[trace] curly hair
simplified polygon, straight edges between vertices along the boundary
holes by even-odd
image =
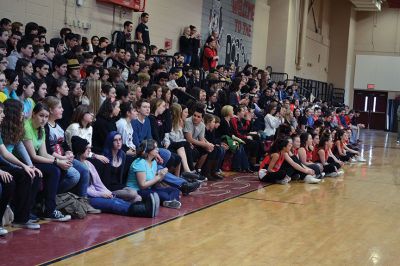
[[[1,133],[4,144],[16,144],[22,140],[25,133],[24,130],[24,126],[22,118],[23,107],[21,102],[17,100],[13,99],[9,99],[4,102],[4,112],[5,116],[1,125]]]

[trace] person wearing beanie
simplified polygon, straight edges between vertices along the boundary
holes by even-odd
[[[88,188],[88,195],[90,204],[95,208],[100,210],[105,213],[111,213],[121,215],[137,217],[145,217],[152,218],[158,215],[160,200],[156,193],[150,193],[144,198],[142,202],[137,202],[131,203],[118,198],[109,190],[106,187],[103,183],[95,167],[88,159],[91,151],[91,147],[88,141],[78,136],[73,136],[71,139],[71,148],[76,158],[88,167],[90,175],[90,184]]]

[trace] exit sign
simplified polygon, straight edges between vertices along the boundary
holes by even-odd
[[[375,89],[375,84],[367,84],[367,89]]]

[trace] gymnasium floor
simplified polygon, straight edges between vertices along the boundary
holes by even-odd
[[[364,131],[361,137],[366,163],[344,166],[345,174],[338,179],[328,178],[320,185],[293,183],[287,186],[277,185],[266,186],[258,182],[254,176],[232,176],[222,183],[205,184],[201,191],[183,199],[183,209],[176,211],[163,208],[158,219],[143,219],[106,215],[92,215],[82,221],[74,221],[65,224],[55,223],[45,223],[39,232],[24,230],[13,231],[5,238],[0,238],[0,265],[28,265],[44,263],[56,263],[60,265],[334,265],[400,265],[400,172],[399,168],[400,146],[396,146],[394,134],[376,131]]]

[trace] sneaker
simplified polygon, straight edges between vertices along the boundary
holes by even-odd
[[[400,144],[400,140],[398,140],[397,139],[396,144]]]
[[[50,221],[65,222],[71,220],[71,216],[69,215],[63,215],[60,211],[56,210],[54,210],[52,214],[48,217],[44,217],[44,220]]]
[[[179,209],[181,206],[181,202],[180,202],[176,200],[173,200],[169,201],[165,201],[163,202],[163,206],[167,208]]]
[[[315,176],[307,175],[304,180],[305,183],[310,184],[316,184],[321,182],[321,180],[314,177]]]
[[[363,163],[367,161],[363,158],[359,157],[357,158],[357,162]]]
[[[329,173],[324,176],[326,177],[337,177],[340,175],[336,172],[331,172],[333,173]]]
[[[277,183],[280,184],[284,185],[288,184],[291,180],[292,179],[288,176],[285,176],[282,180],[278,180]]]
[[[338,175],[343,175],[345,173],[344,170],[341,169],[337,171]]]
[[[201,174],[201,169],[200,169],[196,170],[196,172],[197,176],[198,174],[197,181],[202,182],[207,181],[207,177],[206,177],[202,175]]]
[[[357,161],[357,159],[353,158],[351,158],[350,161],[350,163],[356,163]]]
[[[40,224],[34,223],[29,221],[25,223],[12,223],[12,227],[18,228],[22,228],[27,229],[36,230],[40,229]]]
[[[39,217],[32,213],[29,214],[29,218],[28,222],[34,223],[38,223],[40,219],[39,218]]]
[[[324,178],[326,174],[324,173],[326,172],[321,172],[321,177]]]
[[[192,192],[196,191],[200,186],[200,182],[196,181],[194,182],[190,182],[192,183],[187,182],[183,183],[179,190],[181,190],[183,195],[188,195]]]
[[[3,236],[7,234],[9,232],[7,230],[2,227],[0,227],[0,236]]]
[[[197,181],[199,177],[199,175],[195,173],[191,172],[183,172],[181,175],[181,177],[189,182]]]
[[[268,171],[266,170],[268,169],[261,169],[260,171],[259,169],[258,176],[259,180],[262,180],[266,175]]]

